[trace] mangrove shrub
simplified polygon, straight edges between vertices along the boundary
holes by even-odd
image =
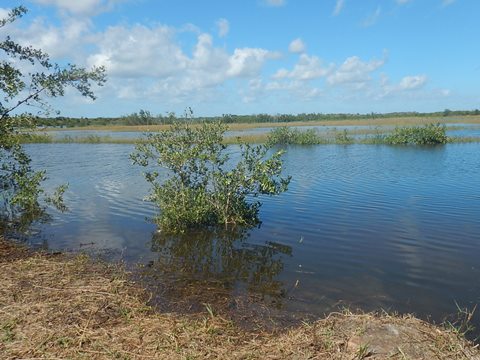
[[[385,143],[394,145],[401,144],[426,145],[445,144],[448,142],[448,138],[446,134],[446,126],[443,124],[436,123],[438,124],[428,124],[424,126],[395,128],[393,132],[385,137]]]
[[[304,131],[301,131],[295,128],[284,126],[271,130],[268,136],[267,144],[272,145],[287,145],[291,144],[304,145],[313,145],[323,143],[322,139],[314,129],[308,129]]]
[[[202,228],[220,225],[225,226],[233,225],[252,226],[259,223],[258,213],[261,204],[257,197],[261,194],[276,195],[287,189],[290,178],[281,177],[282,163],[282,151],[269,154],[269,147],[264,145],[256,146],[240,143],[238,152],[232,147],[228,148],[222,143],[226,125],[221,122],[204,123],[195,125],[186,121],[174,123],[168,130],[147,134],[147,141],[136,146],[136,151],[131,155],[133,162],[147,168],[145,177],[152,187],[149,199],[159,206],[160,211],[155,220],[164,233],[178,233],[193,228]],[[158,166],[166,170],[161,174],[152,166]]]
[[[32,129],[37,125],[38,115],[45,115],[49,113],[48,98],[64,96],[66,88],[72,88],[76,90],[83,96],[94,99],[94,95],[91,89],[93,82],[101,86],[105,80],[105,72],[103,68],[95,68],[88,70],[72,65],[61,66],[51,61],[49,55],[38,49],[18,44],[7,35],[0,43],[0,218],[2,225],[5,221],[11,223],[20,217],[41,213],[42,209],[38,202],[39,195],[43,193],[41,184],[45,177],[45,171],[34,171],[31,166],[31,160],[21,145],[19,136],[20,130]],[[0,22],[0,29],[8,28],[8,25],[24,15],[27,10],[21,6],[12,9]],[[56,205],[66,187],[61,186],[57,191],[52,202]],[[35,115],[25,110],[34,108],[39,112]]]

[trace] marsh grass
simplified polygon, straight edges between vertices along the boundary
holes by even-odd
[[[285,126],[271,130],[268,136],[267,140],[267,144],[272,145],[288,145],[292,144],[301,145],[315,145],[325,143],[325,140],[320,136],[316,130],[312,129],[303,130],[299,130],[295,128],[290,128]]]
[[[320,132],[313,129],[304,130],[285,127],[278,127],[274,129],[269,133],[251,134],[247,134],[239,136],[227,136],[222,140],[225,145],[245,143],[256,144],[262,144],[272,141],[277,144],[298,144],[302,145],[325,144],[392,144],[392,135],[396,130],[390,126],[377,126],[373,128],[347,129],[334,129]],[[21,143],[65,143],[98,144],[102,143],[109,144],[131,144],[144,143],[145,139],[141,137],[137,138],[119,138],[106,135],[102,136],[98,135],[80,136],[65,136],[57,138],[47,132],[43,133],[32,132],[19,135]],[[480,137],[470,136],[452,136],[447,139],[448,143],[471,143],[480,142]],[[449,127],[449,130],[465,129],[465,126],[460,126]],[[229,129],[234,131],[234,126],[230,124]],[[397,129],[408,129],[411,127],[403,127]]]
[[[461,124],[480,124],[480,115],[458,115],[446,117],[442,116],[414,117],[403,116],[395,117],[383,117],[379,116],[371,119],[342,119],[314,121],[269,122],[249,123],[230,123],[228,127],[232,130],[241,130],[259,128],[302,126],[391,126],[416,126],[430,123]],[[109,125],[87,126],[58,128],[54,127],[50,128],[45,128],[46,131],[68,131],[77,129],[86,130],[93,130],[119,132],[129,132],[133,131],[144,132],[156,131],[168,129],[171,125],[160,125]]]
[[[349,135],[348,131],[345,129],[342,131],[335,131],[335,143],[337,144],[346,145],[354,143],[354,139],[353,137]]]

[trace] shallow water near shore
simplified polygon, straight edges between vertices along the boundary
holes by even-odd
[[[289,191],[277,197],[262,197],[261,227],[239,234],[198,232],[175,238],[162,236],[147,219],[155,214],[155,206],[142,200],[148,193],[148,187],[141,174],[142,169],[131,165],[129,158],[134,146],[115,144],[44,144],[26,145],[36,167],[48,169],[47,187],[69,182],[65,199],[70,211],[64,214],[54,213],[51,223],[36,226],[30,240],[32,245],[57,250],[85,250],[104,253],[112,259],[123,259],[130,263],[144,263],[156,273],[216,284],[232,294],[252,293],[264,298],[271,304],[291,312],[321,315],[343,305],[368,310],[383,308],[390,311],[411,312],[438,322],[458,311],[457,307],[472,309],[480,300],[480,194],[478,186],[480,178],[479,143],[469,143],[430,147],[400,147],[377,145],[348,145],[290,146],[285,155],[285,173],[293,176]],[[478,313],[473,324],[480,328]]]

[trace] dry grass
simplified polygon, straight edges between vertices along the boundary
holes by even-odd
[[[324,319],[280,332],[252,331],[243,330],[222,315],[209,311],[194,315],[181,315],[173,313],[158,313],[147,305],[148,293],[129,279],[127,273],[116,266],[95,262],[84,256],[34,254],[0,240],[0,359],[250,359],[480,359],[480,352],[453,332],[448,332],[412,317],[366,314],[334,313]]]
[[[417,125],[432,123],[455,123],[480,124],[480,115],[469,115],[467,116],[456,116],[446,117],[442,116],[434,117],[388,117],[386,118],[376,117],[372,119],[340,120],[312,121],[280,122],[282,123],[267,122],[265,123],[240,123],[228,124],[230,130],[242,130],[256,128],[271,127],[294,126],[360,126],[364,125],[373,126],[381,126],[385,125],[394,126]],[[137,132],[143,132],[164,130],[169,128],[169,125],[108,125],[104,126],[89,126],[73,128],[47,128],[46,131],[94,130],[114,132],[128,132],[132,131]]]

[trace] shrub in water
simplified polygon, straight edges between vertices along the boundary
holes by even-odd
[[[272,130],[268,137],[267,144],[272,145],[286,145],[291,144],[306,145],[310,145],[319,144],[322,142],[316,131],[313,129],[309,129],[305,131],[301,131],[297,129],[291,128],[284,126]]]
[[[258,212],[261,205],[259,201],[247,201],[261,194],[276,195],[286,190],[290,179],[280,177],[282,167],[281,150],[268,157],[268,146],[253,146],[241,143],[237,161],[231,160],[226,147],[222,142],[227,126],[220,122],[206,123],[194,126],[186,122],[176,122],[170,129],[156,133],[147,134],[147,142],[137,145],[136,150],[131,157],[136,164],[146,167],[153,163],[167,170],[166,177],[161,177],[156,170],[148,170],[145,174],[146,179],[153,186],[149,199],[157,204],[161,211],[155,220],[164,233],[178,233],[190,228],[199,228],[220,225],[238,225],[251,226],[259,223]]]
[[[355,141],[354,140],[351,136],[349,136],[347,131],[345,128],[343,131],[339,132],[335,131],[335,143],[338,144],[343,144],[343,145],[347,144],[351,144]]]
[[[448,142],[448,138],[446,134],[446,128],[444,124],[440,124],[428,124],[422,127],[408,127],[396,128],[393,133],[385,137],[385,142],[388,144],[406,144],[425,145],[444,144]]]

